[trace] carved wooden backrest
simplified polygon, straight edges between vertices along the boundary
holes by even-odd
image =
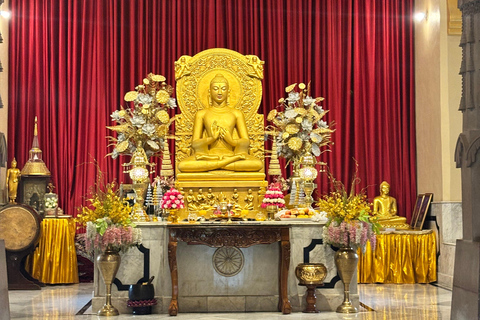
[[[194,120],[196,112],[209,107],[208,94],[210,82],[217,74],[221,73],[228,79],[230,88],[229,103],[230,107],[243,111],[250,140],[250,154],[263,161],[264,157],[264,119],[263,114],[257,114],[262,97],[263,62],[255,55],[244,55],[228,49],[216,48],[203,51],[193,56],[181,56],[175,63],[175,71],[177,100],[181,113],[177,117],[175,125],[176,145],[176,154],[175,159],[177,164],[191,154],[191,142]]]

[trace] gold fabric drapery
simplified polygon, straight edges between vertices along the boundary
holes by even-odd
[[[358,278],[358,283],[428,283],[437,281],[436,274],[437,270],[436,259],[436,240],[435,233],[431,230],[423,231],[407,231],[383,232],[377,236],[377,243],[374,253],[368,243],[364,254],[359,249]]]
[[[49,284],[72,283],[79,283],[77,260],[75,244],[75,238],[76,226],[73,218],[47,218],[42,221],[41,226],[41,234],[38,247],[27,259],[25,268],[33,277],[41,282]]]

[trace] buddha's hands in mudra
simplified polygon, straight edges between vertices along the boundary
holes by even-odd
[[[215,141],[219,139],[223,140],[229,145],[233,147],[235,147],[237,144],[228,130],[218,125],[216,121],[214,121],[211,126],[212,137],[213,137]]]

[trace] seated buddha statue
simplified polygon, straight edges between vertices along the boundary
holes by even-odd
[[[198,111],[195,115],[192,136],[192,154],[188,157],[184,159],[177,165],[180,172],[206,172],[214,170],[223,170],[243,172],[257,172],[263,168],[263,163],[258,159],[248,154],[250,143],[247,128],[243,113],[239,110],[230,107],[228,101],[230,89],[228,80],[221,74],[217,74],[210,82],[209,91],[209,101],[210,107]]]
[[[397,215],[397,203],[395,198],[389,195],[390,189],[390,185],[384,180],[380,185],[380,195],[374,198],[373,203],[373,213],[377,220],[379,224],[383,227],[393,228],[400,229],[407,229],[410,227],[406,222],[406,218]]]

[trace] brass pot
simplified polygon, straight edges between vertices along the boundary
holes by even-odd
[[[278,206],[272,205],[268,205],[266,206],[267,216],[267,220],[269,220],[270,221],[275,219],[275,215],[278,211]]]
[[[344,285],[344,300],[342,304],[337,308],[336,313],[357,313],[358,311],[353,305],[349,297],[349,290],[350,284],[356,270],[357,265],[358,261],[358,256],[355,250],[349,247],[341,247],[335,254],[335,264],[339,275]]]
[[[295,274],[298,280],[300,285],[318,285],[322,284],[327,275],[327,270],[325,266],[321,263],[302,263],[297,266],[295,270]]]
[[[97,256],[97,260],[98,266],[104,280],[106,287],[106,301],[104,305],[97,313],[98,316],[113,316],[120,315],[118,311],[111,303],[111,287],[114,280],[120,264],[121,260],[120,256],[118,252],[109,248],[108,247],[105,251]]]

